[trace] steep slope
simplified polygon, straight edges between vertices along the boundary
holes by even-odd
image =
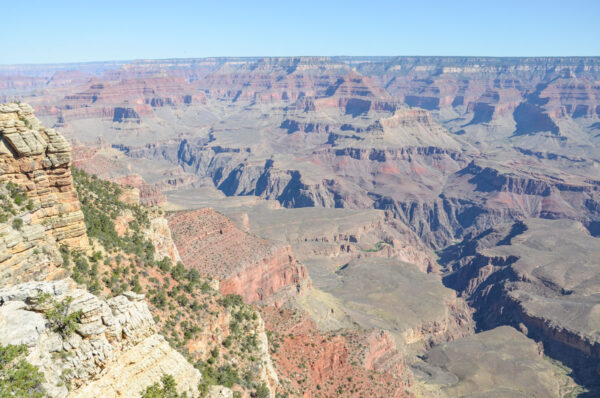
[[[260,390],[274,392],[278,386],[278,378],[271,364],[266,333],[260,314],[253,308],[245,304],[239,295],[222,295],[219,291],[219,282],[210,275],[201,275],[195,268],[187,269],[181,261],[167,222],[160,209],[140,205],[135,189],[127,188],[75,169],[74,179],[82,204],[89,236],[94,245],[94,252],[86,257],[75,251],[62,250],[66,265],[75,280],[86,285],[88,289],[110,295],[124,294],[131,289],[137,294],[145,294],[154,320],[168,343],[179,352],[202,373],[203,378],[198,387],[203,394],[220,389],[230,393],[232,388],[247,395]]]
[[[338,396],[359,397],[369,393],[375,396],[398,397],[412,397],[413,382],[411,373],[407,370],[403,357],[396,348],[392,338],[385,332],[373,330],[357,330],[349,329],[333,332],[319,331],[313,321],[303,312],[265,307],[262,312],[270,332],[271,352],[279,373],[284,392],[292,396],[314,397],[321,396]]]
[[[127,396],[136,395],[168,373],[172,373],[180,391],[197,395],[201,374],[160,336],[142,295],[129,292],[105,300],[80,288],[67,276],[71,275],[97,292],[98,286],[90,282],[99,269],[87,266],[86,253],[90,254],[95,242],[88,240],[86,229],[90,230],[85,207],[82,212],[70,171],[70,147],[62,136],[54,130],[45,129],[33,115],[30,106],[23,104],[0,105],[2,129],[0,179],[6,183],[0,187],[3,206],[0,219],[2,235],[0,273],[3,277],[0,292],[0,313],[1,343],[10,349],[12,344],[28,352],[26,360],[44,373],[44,380],[37,392],[52,397],[81,396]],[[77,260],[72,270],[70,253],[76,253]]]
[[[169,224],[183,262],[188,269],[195,269],[202,275],[212,276],[220,281],[220,289],[223,294],[240,294],[248,303],[257,302],[278,301],[277,296],[281,296],[285,300],[289,294],[296,295],[302,292],[310,283],[306,269],[295,261],[289,246],[258,238],[238,229],[232,221],[211,208],[175,213],[169,216]]]

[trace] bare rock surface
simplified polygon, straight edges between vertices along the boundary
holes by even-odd
[[[418,351],[440,342],[449,341],[465,336],[473,332],[473,326],[470,309],[453,291],[442,286],[438,276],[424,274],[413,265],[390,259],[367,258],[353,261],[342,267],[337,273],[338,279],[329,286],[322,288],[342,301],[344,310],[362,327],[383,329],[392,332],[403,347]]]
[[[45,128],[33,114],[33,110],[29,105],[22,103],[0,104],[0,182],[5,184],[12,183],[25,194],[25,201],[31,204],[16,216],[23,220],[24,228],[16,228],[7,224],[0,224],[0,281],[4,284],[12,284],[32,279],[46,279],[60,277],[62,271],[56,267],[62,264],[55,243],[68,244],[72,247],[85,248],[88,244],[83,217],[70,174],[71,147],[61,134],[54,130]]]
[[[0,309],[0,344],[25,344],[29,349],[28,360],[43,371],[46,379],[44,387],[50,397],[100,397],[134,396],[147,386],[159,380],[163,374],[170,374],[176,379],[179,391],[186,391],[193,396],[197,393],[197,385],[201,375],[157,333],[154,322],[142,295],[129,292],[105,301],[75,286],[72,281],[67,279],[54,282],[29,282],[6,288],[0,289],[0,296],[5,303]],[[51,309],[49,301],[39,302],[40,294],[47,294],[52,299],[62,303],[68,296],[73,299],[68,308],[68,313],[81,312],[81,317],[76,325],[75,332],[69,335],[62,335],[52,328],[44,314]]]

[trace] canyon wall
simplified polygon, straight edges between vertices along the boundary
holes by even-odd
[[[12,196],[20,203],[9,204],[17,207],[10,216],[12,223],[1,224],[0,250],[3,254],[0,259],[0,269],[3,284],[12,284],[32,279],[44,279],[59,276],[61,260],[56,249],[57,245],[67,245],[71,247],[85,249],[88,244],[83,217],[70,173],[70,147],[64,138],[53,129],[46,129],[33,114],[32,108],[26,104],[0,104],[0,182],[4,184],[3,190],[5,199],[12,194],[5,188],[10,184],[14,186]],[[21,220],[17,225],[14,219]]]
[[[239,294],[248,302],[257,302],[280,301],[289,295],[294,296],[299,294],[310,285],[306,268],[296,262],[289,246],[283,245],[253,236],[238,229],[232,221],[210,208],[174,213],[168,219],[176,246],[186,267],[196,269],[202,274],[217,278],[220,282],[220,289],[223,294]]]

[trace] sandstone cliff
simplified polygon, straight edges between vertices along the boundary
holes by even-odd
[[[70,173],[70,147],[63,137],[53,129],[46,129],[33,114],[32,108],[25,104],[0,105],[0,182],[16,187],[17,193],[12,196],[19,202],[27,202],[26,206],[17,208],[10,215],[11,219],[22,219],[23,228],[13,228],[3,223],[0,228],[0,282],[12,284],[31,279],[43,279],[60,275],[60,270],[55,269],[60,263],[60,256],[56,255],[56,244],[65,244],[72,247],[85,248],[88,243],[82,214]]]

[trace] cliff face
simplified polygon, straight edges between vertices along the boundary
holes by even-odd
[[[309,282],[306,268],[296,262],[289,246],[265,240],[251,235],[238,229],[232,221],[210,208],[175,213],[168,218],[176,246],[186,267],[196,269],[202,274],[218,278],[220,282],[220,290],[225,294],[235,293],[243,296],[246,302],[271,301],[278,301],[291,294],[293,296],[301,292]]]
[[[25,190],[28,197],[32,200],[34,209],[31,213],[32,224],[46,224],[46,234],[55,238],[57,242],[82,247],[86,245],[85,229],[81,212],[70,174],[70,147],[62,135],[52,129],[44,128],[33,114],[32,108],[25,104],[12,104],[0,106],[0,113],[2,140],[0,147],[0,160],[2,169],[1,180],[7,182],[12,182]]]
[[[13,185],[21,192],[12,196],[23,196],[17,201],[27,205],[17,208],[11,218],[18,218],[22,220],[23,228],[15,228],[5,224],[1,225],[0,240],[0,272],[3,284],[16,283],[26,280],[51,278],[61,273],[56,268],[61,262],[56,250],[56,244],[61,245],[65,244],[75,248],[85,248],[88,244],[83,218],[70,173],[70,147],[64,138],[54,130],[44,128],[33,114],[32,108],[25,104],[0,105],[0,183]]]
[[[47,379],[43,386],[50,397],[104,397],[135,396],[147,386],[160,379],[163,374],[172,374],[181,392],[186,391],[193,396],[197,393],[197,387],[201,375],[157,333],[154,322],[142,295],[129,292],[109,299],[105,301],[77,287],[67,280],[52,282],[29,282],[0,290],[0,296],[5,303],[0,309],[0,344],[25,344],[29,349],[28,362],[40,367]],[[72,298],[68,311],[69,315],[81,310],[81,316],[71,334],[67,335],[56,327],[49,318],[48,313],[55,309],[53,302],[64,303],[68,296]]]

